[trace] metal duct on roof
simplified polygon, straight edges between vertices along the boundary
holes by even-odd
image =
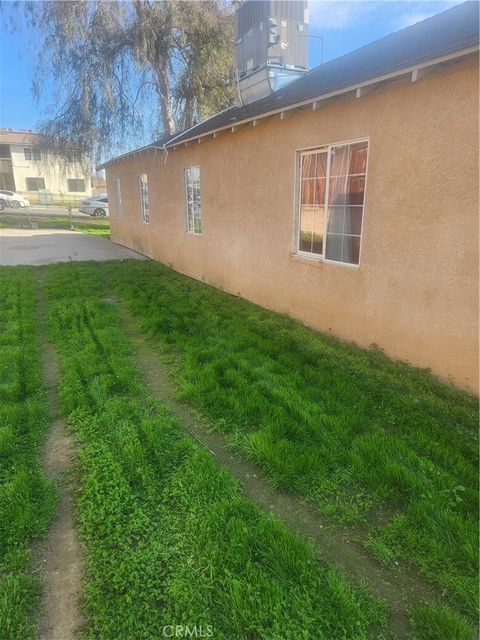
[[[266,96],[304,74],[307,70],[308,52],[308,1],[302,1],[250,0],[240,5],[236,13],[236,60],[242,104],[248,104]],[[270,82],[270,78],[276,78],[276,82]]]

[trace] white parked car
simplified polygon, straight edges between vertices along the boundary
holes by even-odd
[[[15,192],[7,190],[0,190],[0,212],[7,207],[16,208],[22,207],[23,208],[30,206],[30,201],[19,194]]]
[[[108,203],[108,199],[106,194],[102,195],[94,196],[81,202],[78,210],[89,215],[97,217],[105,216],[109,215]]]

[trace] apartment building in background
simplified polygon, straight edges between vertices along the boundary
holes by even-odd
[[[67,163],[61,158],[51,153],[46,153],[42,147],[42,137],[31,130],[26,129],[17,131],[3,128],[0,132],[0,189],[14,191],[28,197],[32,202],[45,200],[45,201],[76,197],[81,198],[92,195],[90,171],[90,164],[89,160],[82,162],[80,155],[72,151],[72,162]]]

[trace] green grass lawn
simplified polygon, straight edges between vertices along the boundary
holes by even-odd
[[[233,448],[261,466],[275,484],[313,502],[335,522],[366,526],[368,533],[363,543],[379,561],[388,564],[404,560],[420,570],[443,594],[443,601],[475,623],[477,604],[478,533],[477,529],[478,399],[439,383],[427,373],[387,359],[377,350],[364,350],[307,329],[297,323],[175,273],[155,262],[104,264],[101,269],[109,283],[163,351],[173,354],[181,397],[213,421],[217,428],[225,433]]]
[[[81,232],[95,235],[107,238],[110,238],[110,224],[108,219],[94,219],[88,220],[78,219],[74,219],[73,226],[73,230]],[[69,221],[67,217],[63,218],[51,218],[44,223],[39,224],[40,228],[59,228],[70,229]]]
[[[379,637],[370,630],[374,623],[378,628],[384,624],[383,606],[361,590],[352,588],[333,568],[321,567],[311,545],[288,531],[285,526],[241,496],[236,482],[214,462],[210,454],[196,445],[160,402],[148,398],[132,359],[128,342],[120,326],[117,307],[101,299],[109,293],[102,286],[98,265],[70,264],[49,268],[46,288],[49,334],[59,353],[61,369],[60,404],[75,432],[78,445],[79,493],[76,503],[76,519],[86,554],[83,607],[86,620],[85,638],[158,640],[167,625],[195,625],[219,640],[359,639]]]
[[[28,542],[46,530],[55,496],[40,470],[40,448],[49,419],[39,373],[35,288],[41,286],[46,300],[48,332],[61,358],[60,407],[76,435],[79,478],[75,511],[86,562],[82,604],[86,621],[83,639],[159,638],[165,624],[213,626],[215,638],[280,640],[380,638],[385,616],[382,604],[352,586],[332,568],[320,565],[314,548],[243,497],[235,481],[195,443],[159,401],[149,398],[134,362],[116,305],[109,301],[111,288],[173,365],[180,396],[225,435],[233,451],[256,462],[274,484],[312,502],[338,526],[365,532],[362,543],[383,564],[408,563],[438,588],[438,600],[420,605],[412,615],[411,640],[468,640],[474,637],[477,599],[477,399],[438,382],[427,373],[390,361],[377,350],[364,350],[309,330],[297,323],[175,273],[155,262],[71,263],[46,267],[40,284],[35,269],[5,268],[0,271],[0,393],[0,626],[0,638],[29,638],[34,607],[38,604],[38,582],[29,576]]]
[[[45,533],[53,512],[55,497],[54,488],[41,471],[41,451],[49,421],[46,398],[41,379],[36,316],[36,277],[34,270],[18,267],[0,271],[0,638],[20,640],[35,637],[34,626],[41,590],[40,581],[34,576],[29,542]]]
[[[90,219],[74,218],[73,223],[73,230],[100,236],[106,238],[110,238],[110,224],[108,219],[100,219],[94,218]],[[48,218],[32,214],[29,219],[41,229],[70,229],[70,222],[67,216],[63,217],[54,217]],[[27,215],[24,213],[4,214],[0,220],[0,228],[20,228],[25,227],[29,224]]]

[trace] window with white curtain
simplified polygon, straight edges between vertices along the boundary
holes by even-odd
[[[331,260],[351,264],[359,264],[365,190],[368,145],[367,141],[329,145],[329,146],[300,153],[299,180],[298,190],[297,251],[301,254],[306,254]]]
[[[121,189],[120,191],[120,179],[115,177],[114,182],[114,191],[115,205],[115,209],[117,216],[121,216],[122,214]]]
[[[185,206],[186,224],[187,232],[197,234],[201,234],[202,230],[201,219],[200,181],[200,168],[195,166],[184,170],[185,188]]]
[[[148,224],[149,222],[149,202],[148,183],[148,179],[147,174],[142,174],[139,179],[140,197],[141,219],[143,223]]]

